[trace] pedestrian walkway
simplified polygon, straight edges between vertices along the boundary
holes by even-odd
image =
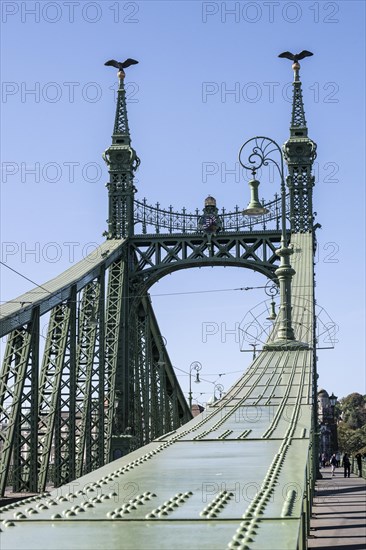
[[[317,481],[314,501],[313,505],[310,535],[308,539],[308,549],[318,548],[329,549],[366,550],[366,480],[351,474],[351,478],[344,478],[343,468],[336,469],[336,474],[332,478],[331,467],[321,469],[323,479]]]

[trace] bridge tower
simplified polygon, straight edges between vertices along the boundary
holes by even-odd
[[[119,85],[117,96],[117,102],[115,119],[112,139],[112,143],[104,153],[103,157],[108,167],[110,176],[110,180],[107,185],[108,191],[108,231],[104,234],[110,239],[118,239],[128,237],[132,235],[134,231],[133,208],[134,196],[136,189],[133,183],[134,173],[140,164],[140,160],[131,145],[130,130],[129,130],[124,82],[125,73],[122,69],[118,73]]]
[[[315,178],[312,174],[312,166],[316,156],[316,145],[308,136],[308,129],[306,124],[300,77],[299,73],[300,69],[300,64],[296,61],[292,66],[294,73],[292,109],[290,131],[290,137],[283,146],[283,152],[288,168],[289,174],[287,178],[287,184],[290,195],[290,211],[291,231],[294,233],[300,233],[312,231],[313,225],[313,187],[315,182]]]

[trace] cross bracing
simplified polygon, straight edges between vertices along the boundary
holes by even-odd
[[[219,234],[208,241],[207,236],[198,233],[186,235],[157,235],[135,236],[130,239],[131,250],[134,258],[130,273],[131,279],[143,279],[148,282],[149,286],[159,278],[173,271],[192,267],[229,265],[248,268],[259,272],[270,278],[274,278],[274,272],[277,266],[278,256],[274,253],[280,242],[281,235],[279,231],[261,231],[259,232],[228,232],[224,234]]]
[[[43,490],[50,480],[57,486],[101,466],[110,460],[114,447],[120,445],[119,435],[136,447],[180,425],[191,417],[164,346],[149,300],[140,300],[140,310],[131,321],[129,342],[123,340],[123,324],[127,301],[124,294],[126,267],[124,259],[125,249],[124,243],[108,241],[86,258],[57,278],[21,296],[2,308],[1,326],[3,335],[8,334],[8,341],[4,357],[0,381],[1,425],[1,492],[11,483],[14,490],[31,491]],[[44,341],[40,340],[39,321],[49,315],[47,334]],[[123,353],[129,348],[129,364],[123,368]],[[141,320],[141,307],[149,322]],[[124,416],[123,402],[127,408],[128,419]],[[140,340],[134,342],[135,328]],[[149,370],[144,369],[147,362],[151,365]]]

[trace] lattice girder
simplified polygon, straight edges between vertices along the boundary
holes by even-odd
[[[13,490],[16,492],[36,492],[38,479],[37,460],[38,434],[34,428],[37,424],[38,414],[38,381],[39,359],[39,308],[35,308],[33,312],[32,321],[30,327],[31,334],[30,351],[28,359],[28,364],[22,392],[19,414],[16,424],[14,440],[13,465]]]
[[[61,396],[61,391],[65,389],[66,380],[62,381],[62,375],[64,367],[69,369],[70,355],[64,365],[66,352],[70,347],[70,326],[71,310],[75,311],[75,304],[69,301],[56,306],[51,313],[42,364],[39,394],[39,422],[38,431],[39,437],[38,441],[39,469],[39,491],[45,490],[49,465],[51,460],[51,451],[56,429],[55,451],[61,449],[60,433],[63,423],[60,419],[62,411],[62,405],[65,401]],[[57,475],[61,480],[64,476],[60,471]],[[56,416],[59,422],[56,426]],[[58,459],[63,462],[61,455]]]
[[[29,363],[31,351],[31,344],[32,338],[31,327],[27,326],[15,330],[10,334],[7,342],[0,381],[0,408],[1,414],[0,421],[2,427],[6,426],[6,428],[0,431],[1,456],[0,459],[0,472],[1,494],[3,494],[7,483],[16,431],[19,430],[21,420],[21,413],[23,398],[23,390],[26,383],[27,373],[29,378]],[[19,456],[18,467],[19,472],[21,458]],[[27,383],[32,384],[32,378],[28,379]],[[21,445],[18,440],[18,451]]]
[[[175,429],[190,419],[190,414],[186,413],[186,402],[177,380],[167,352],[148,297],[143,297],[135,307],[130,320],[130,340],[131,344],[130,353],[131,392],[129,420],[133,439],[131,443],[133,448],[143,445],[171,430]],[[115,423],[118,427],[118,418]]]
[[[104,379],[104,412],[106,419],[104,429],[104,438],[105,446],[104,453],[105,461],[109,462],[110,458],[112,433],[115,413],[115,401],[116,381],[118,362],[120,352],[121,340],[120,334],[122,309],[124,310],[126,306],[126,300],[123,300],[123,294],[126,266],[123,257],[115,262],[110,268],[109,272],[105,324],[105,361],[104,368],[105,372]]]
[[[209,241],[205,235],[168,236],[164,235],[136,236],[130,239],[128,245],[135,259],[129,273],[130,281],[144,280],[146,289],[163,276],[176,270],[187,268],[219,265],[224,266],[230,265],[249,268],[260,272],[270,278],[274,278],[274,272],[277,267],[278,257],[274,252],[279,245],[281,236],[279,232],[260,232],[256,233],[227,234],[214,237]]]
[[[102,390],[103,382],[101,377],[99,340],[100,326],[100,293],[101,282],[105,278],[100,278],[87,285],[83,290],[78,322],[77,369],[76,394],[76,416],[75,420],[76,436],[76,478],[94,469],[93,465],[98,468],[104,464],[102,416],[100,414],[102,404],[102,412],[104,407]]]

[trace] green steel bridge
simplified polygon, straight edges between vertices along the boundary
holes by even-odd
[[[98,250],[54,279],[1,307],[1,336],[8,336],[0,381],[1,430],[0,492],[30,493],[27,499],[1,507],[1,549],[148,549],[177,548],[306,549],[317,464],[316,433],[316,350],[314,300],[314,254],[316,246],[312,197],[314,182],[312,167],[317,145],[308,137],[298,64],[295,60],[290,136],[281,150],[270,138],[259,137],[249,140],[249,163],[253,167],[252,198],[247,211],[219,212],[212,196],[207,198],[203,212],[163,210],[136,199],[133,178],[140,161],[132,147],[127,116],[123,70],[119,74],[119,89],[112,143],[104,155],[110,175],[108,228],[105,241]],[[226,394],[193,419],[173,368],[149,298],[149,288],[164,275],[179,269],[217,265],[249,268],[263,274],[280,288],[281,305],[269,339],[251,365]],[[263,207],[258,200],[255,167],[275,162],[281,181],[281,195]],[[40,345],[40,320],[49,324],[45,343]],[[283,161],[287,164],[288,176],[284,178]]]

